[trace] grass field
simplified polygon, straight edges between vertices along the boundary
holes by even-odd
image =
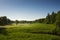
[[[52,24],[44,24],[38,23],[34,23],[32,24],[21,24],[15,25],[15,24],[3,26],[4,27],[6,28],[7,34],[7,35],[0,34],[0,40],[60,40],[60,36],[47,34],[43,34],[39,33],[40,34],[34,33],[31,32],[53,32],[53,30],[54,30],[56,26]]]

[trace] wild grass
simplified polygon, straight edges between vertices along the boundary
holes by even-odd
[[[47,34],[40,34],[30,33],[33,32],[42,32],[40,31],[47,32],[52,32],[55,28],[56,26],[53,24],[44,24],[38,23],[35,23],[31,24],[21,24],[15,25],[15,24],[3,26],[5,27],[8,34],[6,35],[0,34],[0,40],[60,40],[60,36]]]

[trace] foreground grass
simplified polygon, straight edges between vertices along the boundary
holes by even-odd
[[[53,35],[47,34],[34,34],[30,32],[42,32],[40,31],[47,32],[51,32],[55,29],[55,25],[51,24],[45,24],[36,23],[32,24],[22,24],[14,25],[16,24],[4,26],[8,29],[6,29],[7,31],[7,35],[0,34],[0,40],[60,40],[60,36]]]

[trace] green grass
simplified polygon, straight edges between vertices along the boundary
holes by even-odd
[[[21,24],[15,25],[15,24],[3,26],[7,28],[6,30],[8,34],[9,35],[6,35],[0,34],[0,40],[60,40],[60,36],[47,34],[40,34],[30,33],[33,32],[42,32],[40,31],[47,32],[52,32],[55,28],[56,26],[52,24],[43,24],[39,23],[36,23],[32,24]]]

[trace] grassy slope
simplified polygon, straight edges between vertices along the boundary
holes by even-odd
[[[53,35],[45,34],[33,34],[29,32],[41,32],[39,31],[48,32],[52,32],[53,29],[54,31],[55,25],[49,24],[44,24],[36,23],[34,24],[22,24],[14,25],[16,24],[4,26],[7,28],[8,34],[9,35],[6,35],[0,34],[0,40],[60,40],[60,36]]]

